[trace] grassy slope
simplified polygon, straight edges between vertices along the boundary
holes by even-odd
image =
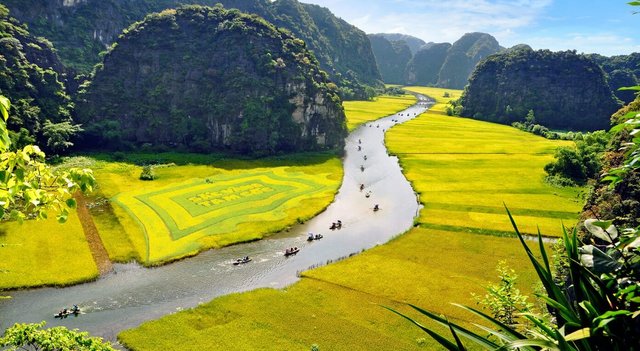
[[[416,188],[422,192],[422,200],[426,206],[419,221],[422,225],[389,243],[344,261],[304,273],[302,281],[282,291],[267,289],[222,297],[195,309],[168,316],[120,334],[121,340],[134,350],[180,350],[189,345],[193,350],[204,344],[209,349],[279,350],[284,349],[308,349],[314,342],[323,350],[401,350],[432,349],[437,347],[429,338],[405,321],[383,309],[379,305],[403,308],[397,301],[413,303],[458,319],[472,321],[469,316],[447,302],[475,304],[470,293],[483,294],[483,287],[496,276],[494,268],[499,260],[506,260],[510,266],[520,273],[519,286],[526,293],[531,293],[535,279],[522,249],[516,239],[487,235],[478,235],[469,232],[486,230],[494,235],[500,227],[482,222],[464,222],[464,226],[447,226],[445,230],[437,229],[431,220],[435,210],[445,211],[450,218],[440,217],[443,221],[464,218],[463,204],[482,214],[490,213],[506,219],[504,212],[494,213],[494,201],[504,189],[537,189],[537,191],[506,191],[505,200],[520,212],[536,215],[534,220],[547,220],[542,209],[555,208],[560,212],[547,213],[559,232],[559,217],[569,218],[579,205],[573,202],[574,191],[561,191],[541,184],[541,161],[556,143],[516,132],[512,128],[455,118],[448,120],[451,125],[441,124],[443,105],[436,106],[413,122],[393,128],[388,135],[393,151],[399,155],[406,173]],[[437,128],[447,128],[447,133],[439,133],[439,142],[449,146],[439,151],[454,163],[436,163],[422,147],[438,147],[422,136],[438,132]],[[519,145],[524,143],[536,151],[532,158],[511,158],[506,153],[510,148],[502,133],[518,140],[510,145],[528,151]],[[491,172],[492,163],[502,157],[508,158],[499,163],[499,173]],[[442,96],[443,90],[423,90],[432,97]],[[520,183],[511,176],[497,176],[507,171],[519,175]],[[473,169],[462,172],[454,170],[463,164]],[[440,202],[432,205],[429,197],[437,195]],[[454,98],[460,92],[447,90]],[[445,195],[452,190],[456,190],[451,198]],[[432,175],[443,171],[447,176]],[[424,153],[415,155],[414,149]]]
[[[66,224],[58,224],[54,217],[47,220],[38,220],[26,221],[21,225],[15,222],[5,222],[0,225],[0,278],[0,289],[49,285],[67,285],[92,279],[98,276],[98,271],[90,251],[81,225],[76,214],[72,211]]]
[[[417,100],[414,95],[407,94],[400,96],[380,96],[375,98],[371,101],[346,101],[343,103],[346,112],[348,116],[347,121],[348,130],[351,131],[355,129],[360,125],[365,122],[393,114],[406,108],[414,104]]]

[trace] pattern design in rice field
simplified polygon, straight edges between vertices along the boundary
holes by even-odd
[[[116,199],[143,223],[147,230],[157,226],[150,223],[154,221],[154,216],[149,217],[149,209],[163,222],[173,240],[177,240],[197,232],[203,232],[206,236],[230,231],[238,224],[253,219],[272,220],[277,218],[281,212],[295,203],[297,198],[305,198],[325,189],[325,185],[317,182],[317,178],[313,179],[309,176],[302,173],[286,173],[274,171],[265,171],[246,174],[240,177],[236,175],[218,176],[205,180],[201,179],[151,192],[145,193],[121,195]]]

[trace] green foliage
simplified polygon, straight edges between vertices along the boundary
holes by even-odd
[[[17,14],[23,22],[27,23],[33,32],[51,40],[59,51],[60,55],[67,65],[87,74],[100,59],[100,53],[110,46],[131,23],[142,20],[147,14],[177,7],[186,3],[178,0],[141,0],[132,2],[115,0],[77,2],[70,6],[66,6],[61,2],[45,5],[39,0],[7,0],[3,2]],[[347,85],[336,77],[342,75],[359,90],[363,85],[380,86],[380,77],[366,34],[357,28],[338,18],[325,8],[315,5],[301,3],[297,1],[231,0],[192,0],[187,3],[212,6],[220,3],[229,9],[236,8],[244,12],[256,14],[279,27],[285,28],[291,33],[305,42],[309,49],[313,51],[321,66],[341,86]],[[236,23],[234,28],[241,29],[243,25]],[[41,16],[45,12],[49,16]]]
[[[493,318],[512,328],[517,328],[518,318],[517,314],[525,312],[529,312],[533,305],[527,302],[528,297],[522,294],[518,288],[516,288],[517,275],[514,270],[508,267],[506,261],[499,261],[496,271],[498,272],[499,283],[490,284],[486,288],[487,292],[483,297],[477,296],[475,298],[480,305],[491,312]]]
[[[104,65],[97,66],[89,82],[82,87],[77,109],[80,120],[87,125],[87,134],[81,144],[85,147],[124,150],[139,148],[149,151],[183,150],[208,153],[212,151],[233,152],[247,155],[260,156],[301,151],[341,148],[346,134],[343,111],[336,86],[320,68],[313,54],[308,51],[304,42],[258,17],[219,7],[212,8],[192,5],[149,15],[145,20],[131,25],[106,54]],[[175,80],[176,76],[191,77],[185,80]]]
[[[70,98],[64,85],[65,74],[64,69],[50,45],[46,40],[33,37],[25,27],[10,16],[4,5],[0,5],[3,10],[0,14],[0,50],[2,54],[0,58],[0,92],[12,100],[11,117],[7,121],[7,125],[17,143],[16,147],[26,146],[32,138],[47,151],[47,138],[43,134],[43,127],[47,119],[55,123],[66,122],[71,122],[70,114],[73,108]]]
[[[631,141],[626,142],[621,146],[620,150],[624,152],[624,160],[622,165],[609,170],[603,180],[610,183],[612,187],[622,182],[625,176],[634,171],[640,168],[640,114],[635,112],[631,112],[626,115],[626,121],[613,128],[613,132],[619,132],[626,130],[631,138]]]
[[[144,165],[142,169],[141,173],[139,177],[140,180],[150,181],[156,179],[156,176],[152,166],[150,165]]]
[[[595,178],[602,170],[602,154],[606,149],[611,138],[607,132],[603,131],[597,131],[592,133],[577,134],[575,137],[576,141],[576,148],[562,147],[557,149],[554,155],[555,161],[546,165],[545,170],[550,177],[556,177],[563,178],[571,182],[582,185],[586,183],[589,179]]]
[[[54,210],[57,214],[58,222],[65,222],[70,209],[75,209],[76,203],[71,197],[76,191],[80,190],[84,192],[91,191],[95,184],[95,180],[90,169],[78,169],[72,168],[65,171],[55,171],[44,163],[45,154],[36,146],[30,144],[16,151],[9,151],[11,145],[5,123],[0,121],[0,178],[0,219],[8,219],[20,221],[30,217],[47,218],[47,211]],[[0,109],[3,119],[8,116],[10,105],[9,101],[6,97],[0,96]]]
[[[80,332],[76,329],[70,330],[64,327],[56,327],[47,329],[43,329],[46,324],[45,322],[31,324],[16,324],[6,330],[4,334],[0,339],[0,346],[9,351],[24,350],[47,351],[67,350],[108,351],[116,351],[108,342],[103,342],[101,338],[95,337],[90,337],[88,333],[84,332]]]
[[[619,108],[619,104],[608,85],[605,75],[598,65],[586,56],[578,54],[574,51],[554,52],[547,50],[535,50],[525,49],[512,50],[489,56],[479,64],[471,77],[460,102],[464,108],[461,114],[478,119],[507,124],[518,122],[531,110],[535,110],[535,122],[545,127],[553,129],[591,130],[605,129],[609,128],[609,116]],[[539,133],[544,134],[544,130],[538,128]]]
[[[638,297],[640,290],[640,254],[636,249],[640,244],[639,229],[627,229],[620,231],[625,235],[618,235],[619,231],[609,222],[593,220],[585,222],[587,230],[601,241],[607,243],[605,252],[593,245],[582,245],[578,242],[576,229],[570,234],[563,230],[563,240],[568,258],[569,283],[561,287],[556,284],[542,238],[538,238],[542,258],[536,258],[526,243],[509,212],[515,232],[518,236],[546,291],[540,298],[545,301],[554,318],[553,322],[531,313],[522,313],[535,327],[524,334],[494,318],[471,308],[459,306],[484,319],[491,327],[479,326],[486,334],[479,334],[418,307],[411,305],[416,310],[430,319],[449,328],[455,343],[413,319],[394,311],[415,324],[449,350],[466,350],[459,337],[464,337],[482,348],[491,350],[518,348],[531,351],[539,347],[552,350],[634,350],[640,343],[640,336],[635,331],[640,325],[640,301]]]
[[[74,145],[70,140],[79,133],[83,131],[80,125],[75,125],[68,121],[57,123],[53,123],[49,120],[46,120],[44,124],[42,133],[45,138],[47,138],[47,147],[55,154],[63,152]]]

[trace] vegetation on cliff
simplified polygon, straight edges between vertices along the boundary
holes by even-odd
[[[90,82],[83,88],[77,108],[80,119],[89,123],[84,144],[91,147],[124,149],[148,144],[157,148],[176,148],[199,152],[226,150],[258,156],[283,152],[341,148],[346,134],[344,114],[335,84],[331,83],[303,42],[259,17],[217,7],[212,8],[193,5],[150,15],[127,29],[104,57],[104,63],[96,67]]]
[[[459,102],[463,106],[461,114],[477,119],[508,124],[525,120],[529,111],[534,110],[536,122],[549,128],[561,129],[584,130],[606,129],[609,125],[609,116],[619,108],[618,101],[611,92],[602,69],[591,60],[572,51],[554,52],[547,50],[534,51],[524,48],[490,56],[479,64],[469,81],[469,84]]]
[[[622,87],[636,86],[639,82],[640,72],[640,53],[632,53],[628,55],[619,55],[608,57],[597,54],[586,55],[603,68],[608,77],[608,82],[611,89],[618,98],[626,104],[630,103],[635,99],[635,95],[633,91],[617,90]]]
[[[70,146],[70,140],[79,128],[73,125],[72,115],[73,105],[63,82],[67,78],[63,66],[58,59],[50,42],[44,39],[32,36],[23,24],[10,16],[7,8],[0,4],[0,93],[12,100],[10,117],[7,123],[15,149],[35,142],[48,152],[60,152]]]
[[[405,75],[406,82],[409,84],[416,84],[428,86],[434,86],[438,83],[440,71],[447,57],[449,51],[452,45],[448,43],[430,43],[425,46],[414,55],[407,65]]]
[[[476,32],[464,34],[458,41],[453,43],[440,70],[437,85],[438,87],[458,89],[464,88],[471,74],[478,63],[483,59],[490,55],[501,51],[502,49],[495,38],[489,34]],[[415,83],[420,84],[420,82]]]
[[[143,0],[139,1],[117,0],[58,0],[45,2],[36,0],[8,0],[3,1],[13,12],[18,19],[28,24],[33,32],[52,41],[59,50],[62,60],[69,66],[81,72],[89,72],[94,65],[99,62],[98,54],[113,43],[124,28],[136,21],[142,20],[147,14],[178,6],[185,2],[177,0]],[[304,40],[317,57],[322,68],[329,73],[339,86],[345,88],[344,95],[348,97],[358,96],[363,97],[365,93],[364,85],[378,86],[380,79],[366,34],[358,29],[333,15],[328,9],[292,0],[190,0],[188,4],[213,5],[220,3],[227,8],[236,8],[244,12],[257,14],[280,27],[288,29],[297,37]]]
[[[410,48],[405,41],[389,41],[382,35],[369,35],[372,49],[376,59],[377,66],[384,82],[390,84],[405,84],[405,70],[408,63],[412,56]]]

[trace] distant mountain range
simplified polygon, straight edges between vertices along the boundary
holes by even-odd
[[[490,55],[504,50],[491,35],[484,33],[467,33],[454,43],[426,43],[420,39],[406,35],[396,34],[369,34],[373,51],[377,61],[378,68],[384,81],[388,83],[437,86],[441,87],[461,89],[465,86],[471,73],[480,60]],[[411,52],[411,56],[407,57],[406,52]]]

